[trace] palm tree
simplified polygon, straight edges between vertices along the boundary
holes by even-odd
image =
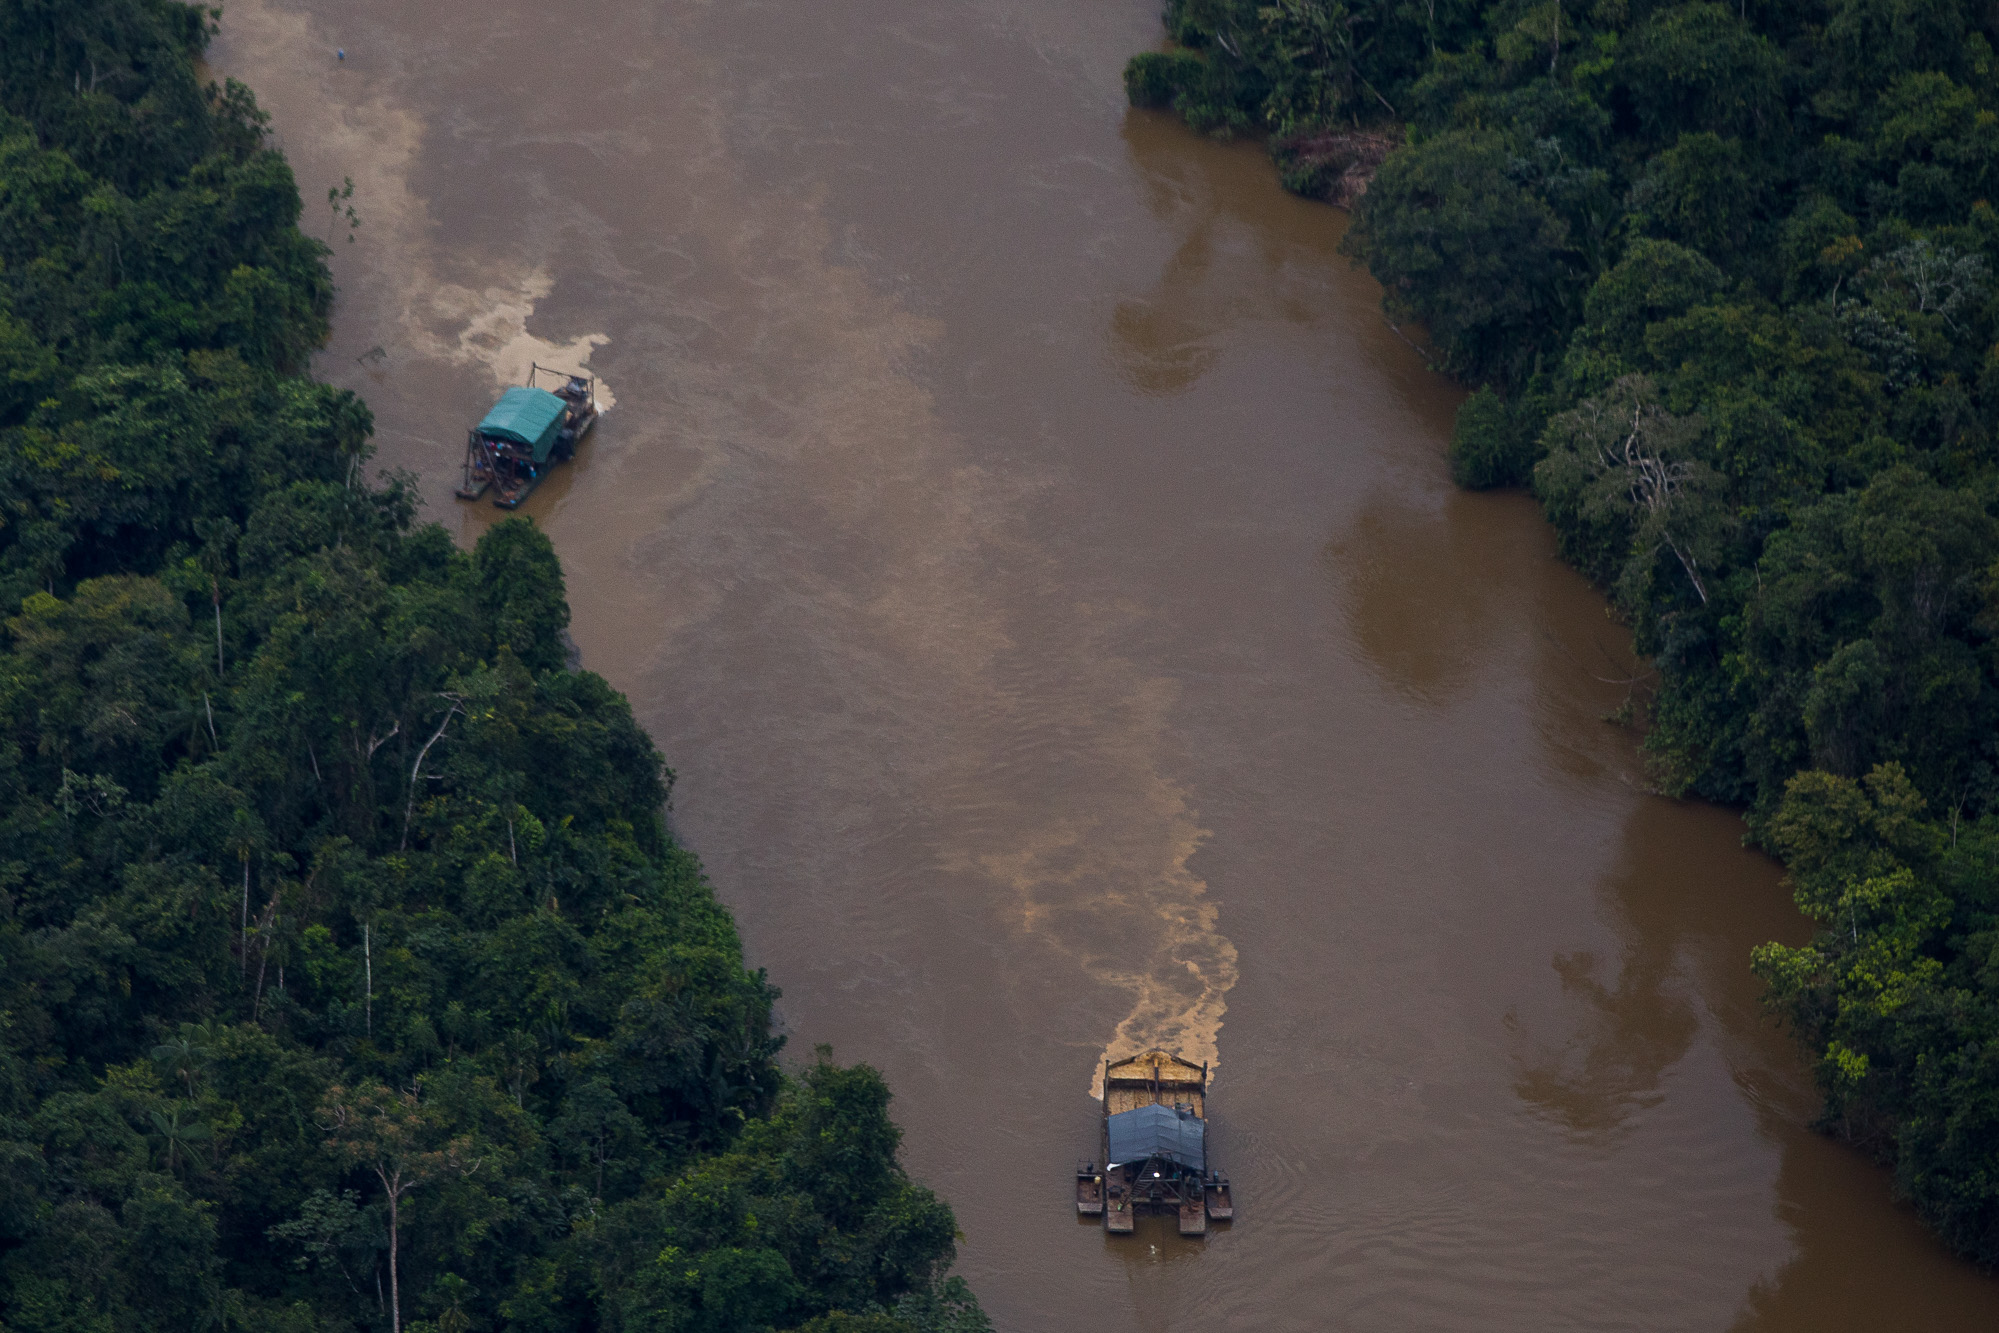
[[[204,1032],[184,1023],[179,1035],[153,1048],[150,1056],[168,1075],[182,1078],[190,1102],[194,1098],[193,1083],[195,1078],[203,1069],[212,1051],[208,1046],[197,1042]]]
[[[183,1109],[177,1105],[164,1114],[156,1109],[149,1113],[158,1135],[166,1140],[168,1151],[168,1169],[171,1174],[176,1168],[178,1149],[189,1144],[213,1139],[213,1128],[206,1123],[192,1118],[183,1119]],[[186,1113],[190,1118],[194,1112],[190,1106]]]

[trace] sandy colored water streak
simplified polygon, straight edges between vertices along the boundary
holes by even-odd
[[[795,1041],[880,1065],[895,1083],[911,1166],[952,1198],[966,1234],[962,1264],[1006,1329],[1984,1329],[1999,1321],[1999,1289],[1948,1259],[1889,1198],[1882,1176],[1801,1128],[1813,1099],[1784,1040],[1761,1021],[1744,958],[1756,941],[1800,934],[1770,865],[1740,850],[1733,817],[1644,796],[1629,736],[1599,720],[1622,699],[1619,635],[1522,498],[1453,492],[1439,457],[1456,398],[1379,321],[1374,287],[1336,256],[1339,215],[1283,196],[1254,145],[1217,146],[1122,106],[1118,68],[1157,32],[1150,0],[570,5],[235,0],[214,63],[258,88],[310,203],[351,175],[362,226],[334,257],[343,296],[322,373],[369,396],[386,465],[415,472],[436,514],[469,538],[495,514],[447,498],[465,427],[526,361],[585,360],[615,388],[618,411],[530,506],[563,550],[585,660],[628,692],[681,775],[675,814],[778,982]],[[1242,1189],[1241,1222],[1197,1247],[1154,1227],[1115,1243],[1072,1221],[1064,1172],[1095,1145],[1091,1079],[1103,1055],[1157,1039],[1222,1065],[1215,1146]]]

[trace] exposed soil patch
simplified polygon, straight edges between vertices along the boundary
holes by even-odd
[[[1329,131],[1297,135],[1272,142],[1272,154],[1282,172],[1286,189],[1348,209],[1365,193],[1383,161],[1402,141],[1400,126],[1378,131]]]

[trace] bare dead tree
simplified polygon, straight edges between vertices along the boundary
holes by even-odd
[[[439,697],[448,701],[448,708],[433,734],[420,750],[411,771],[406,806],[401,848],[406,851],[411,822],[413,818],[414,800],[423,765],[432,747],[442,738],[451,719],[463,710],[463,696],[445,691]]]
[[[1620,440],[1599,444],[1598,458],[1605,471],[1621,471],[1626,479],[1629,499],[1652,519],[1662,544],[1672,551],[1684,569],[1703,605],[1710,601],[1697,560],[1689,548],[1672,534],[1669,511],[1696,473],[1695,463],[1669,459],[1651,443],[1652,429],[1666,416],[1655,406],[1640,400],[1633,403],[1630,425]]]
[[[365,760],[372,760],[375,754],[381,747],[400,733],[400,723],[398,720],[388,732],[377,737],[372,732],[366,745]]]

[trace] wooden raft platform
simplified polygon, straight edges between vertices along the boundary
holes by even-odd
[[[1128,1192],[1113,1190],[1105,1212],[1105,1227],[1110,1233],[1129,1234],[1134,1230],[1134,1212]]]
[[[1076,1186],[1076,1204],[1078,1214],[1084,1216],[1098,1216],[1104,1213],[1104,1185],[1102,1173],[1097,1172],[1093,1162],[1084,1162],[1078,1166]]]

